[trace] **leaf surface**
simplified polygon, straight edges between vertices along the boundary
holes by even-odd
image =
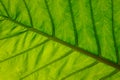
[[[120,31],[120,15],[119,5],[120,1],[118,0],[78,0],[0,0],[0,80],[119,80],[120,78],[120,35],[119,37]]]

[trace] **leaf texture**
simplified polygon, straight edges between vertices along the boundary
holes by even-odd
[[[120,80],[120,35],[120,9],[119,0],[0,0],[0,80]]]

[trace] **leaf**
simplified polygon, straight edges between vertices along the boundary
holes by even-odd
[[[0,80],[119,80],[120,78],[120,36],[119,38],[120,30],[120,15],[119,5],[120,1],[118,0],[78,0],[0,0]]]

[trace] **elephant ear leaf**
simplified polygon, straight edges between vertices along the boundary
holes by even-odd
[[[120,0],[0,0],[0,80],[120,80],[120,22]]]

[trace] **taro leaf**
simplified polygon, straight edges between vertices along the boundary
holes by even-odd
[[[120,0],[0,0],[0,80],[120,80],[120,35],[120,4],[119,6]]]

